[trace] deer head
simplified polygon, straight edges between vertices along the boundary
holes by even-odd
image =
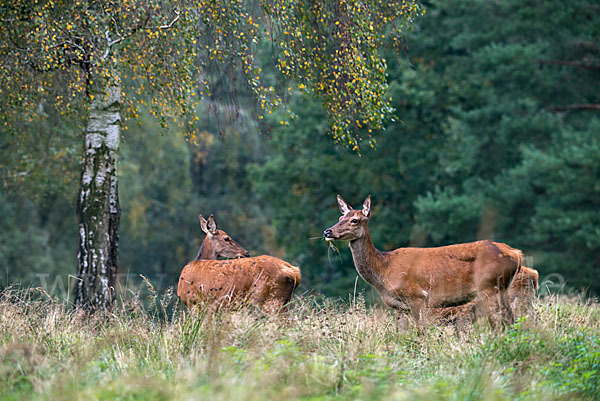
[[[201,215],[199,217],[201,228],[206,234],[206,237],[203,242],[197,255],[196,260],[205,259],[218,259],[219,257],[228,258],[240,258],[249,256],[249,252],[242,247],[237,243],[224,231],[217,229],[217,223],[212,213],[207,220]]]
[[[338,223],[324,231],[326,241],[339,240],[353,241],[364,237],[368,231],[368,220],[370,215],[371,203],[371,196],[369,195],[364,202],[361,210],[355,210],[346,202],[342,199],[340,195],[337,195],[337,200],[340,211],[342,215],[339,219]]]

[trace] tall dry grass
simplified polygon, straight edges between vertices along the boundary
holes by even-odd
[[[456,400],[521,399],[600,399],[600,312],[597,303],[580,298],[550,297],[534,302],[535,317],[525,318],[501,333],[490,330],[484,320],[467,327],[432,326],[420,331],[412,323],[400,322],[390,310],[379,307],[367,308],[362,297],[350,302],[337,302],[309,297],[297,297],[286,315],[265,316],[250,307],[232,311],[190,313],[180,308],[172,292],[161,295],[152,293],[148,303],[136,296],[121,301],[111,314],[90,316],[72,309],[69,305],[49,298],[34,289],[24,290],[6,289],[0,296],[0,393],[2,399],[100,400],[191,399],[224,400],[307,400],[352,399],[373,400],[424,399]]]

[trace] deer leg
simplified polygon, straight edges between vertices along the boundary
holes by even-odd
[[[261,309],[264,314],[268,315],[279,314],[283,314],[287,312],[286,304],[283,300],[275,298],[271,298],[262,304]]]
[[[515,319],[516,319],[522,316],[522,303],[520,299],[520,294],[517,295],[514,290],[510,290],[507,294],[508,301],[515,317]]]
[[[487,290],[480,291],[478,295],[478,300],[475,312],[476,318],[484,314],[487,316],[490,326],[494,329],[498,327],[499,320],[502,310],[499,300],[497,297],[497,289],[485,289]]]
[[[498,292],[499,301],[502,312],[503,323],[505,326],[513,324],[515,322],[515,318],[513,309],[510,304],[507,294],[506,290]]]
[[[426,298],[418,298],[410,301],[409,306],[412,315],[416,322],[418,326],[424,326],[427,324],[426,307]]]
[[[256,294],[256,302],[260,305],[263,312],[267,314],[282,313],[287,313],[288,305],[292,297],[295,283],[287,277],[283,277],[273,286],[267,289],[263,289],[260,293]]]
[[[408,329],[409,323],[409,318],[405,311],[397,310],[396,309],[394,313],[396,320],[397,324],[396,325],[397,330],[402,330],[404,331]]]
[[[510,301],[516,319],[525,315],[532,315],[533,311],[533,303],[535,296],[535,290],[528,288],[526,289],[521,289],[518,291],[514,291],[511,293],[513,300],[509,299],[509,303]]]
[[[485,299],[484,300],[485,295],[478,294],[473,310],[473,321],[477,320],[487,315],[487,303]]]
[[[395,314],[397,322],[397,329],[406,330],[408,326],[408,317],[407,313],[409,310],[408,305],[397,294],[382,292],[380,294],[384,303],[395,311]]]
[[[536,289],[532,288],[528,290],[526,301],[525,300],[526,305],[525,309],[527,314],[533,317],[534,317],[534,302],[536,295]]]

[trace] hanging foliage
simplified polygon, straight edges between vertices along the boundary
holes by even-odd
[[[127,116],[137,116],[149,92],[151,112],[165,125],[171,115],[183,118],[190,135],[194,135],[194,123],[198,118],[193,112],[198,99],[217,93],[222,82],[212,82],[205,69],[209,64],[219,66],[236,81],[240,80],[254,93],[261,108],[258,118],[280,106],[282,94],[263,82],[263,69],[256,57],[258,47],[265,39],[271,42],[276,69],[286,78],[294,80],[300,90],[314,92],[321,100],[330,121],[330,133],[335,140],[358,150],[363,139],[373,146],[373,134],[393,112],[387,93],[386,63],[379,51],[390,38],[395,42],[421,10],[413,0],[391,1],[331,1],[283,0],[252,2],[236,0],[173,1],[155,0],[92,1],[35,0],[31,2],[4,0],[1,5],[0,56],[3,67],[0,73],[0,100],[3,111],[2,122],[6,128],[18,128],[19,121],[31,120],[41,107],[50,105],[64,114],[85,110],[93,99],[97,87],[102,88],[118,74],[121,81],[133,88],[123,92],[123,103]]]
[[[264,8],[272,23],[272,35],[279,48],[277,67],[285,76],[298,79],[300,88],[314,91],[321,99],[329,118],[331,134],[336,141],[348,144],[354,150],[359,150],[360,143],[365,137],[370,145],[374,146],[373,131],[382,129],[385,121],[393,111],[387,92],[386,62],[379,52],[386,42],[386,35],[390,36],[394,44],[398,45],[400,36],[420,10],[416,3],[410,0],[393,1],[379,0],[365,1],[345,0],[324,2],[307,0],[278,0]]]

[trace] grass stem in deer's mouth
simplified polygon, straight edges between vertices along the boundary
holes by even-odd
[[[338,253],[339,255],[339,250],[332,240],[328,242],[328,248],[334,252]]]
[[[325,241],[328,242],[334,241],[334,238],[329,237],[325,237]]]
[[[340,259],[340,263],[342,261],[340,252],[333,241],[335,239],[331,238],[326,238],[326,239],[328,243],[328,259],[331,266],[330,254],[331,252],[336,253],[337,253]]]

